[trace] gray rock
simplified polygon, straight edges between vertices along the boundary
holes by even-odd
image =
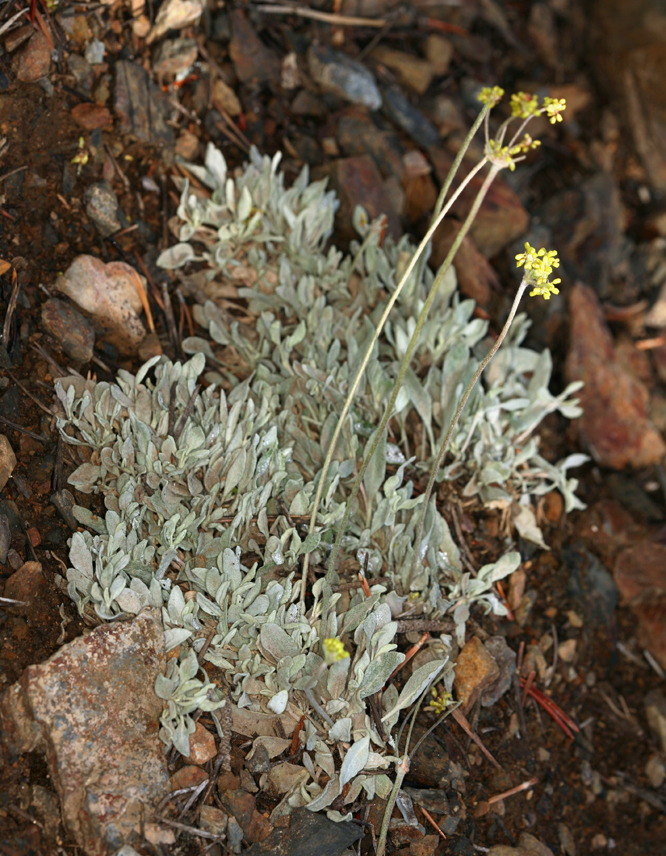
[[[0,696],[0,728],[10,753],[38,751],[46,755],[50,777],[60,799],[64,825],[80,849],[89,856],[103,856],[125,845],[139,842],[142,823],[148,809],[168,792],[169,782],[164,751],[158,737],[158,722],[163,704],[153,691],[156,676],[165,666],[164,639],[159,610],[144,610],[133,621],[102,626],[64,646],[43,664],[28,667],[20,680]]]
[[[95,337],[94,330],[90,322],[71,306],[56,297],[45,302],[42,307],[42,322],[46,330],[59,342],[66,354],[75,360],[84,363],[88,362],[92,359]]]
[[[311,76],[323,90],[353,103],[366,106],[372,110],[378,110],[382,105],[382,97],[373,75],[365,66],[341,53],[320,45],[312,45],[308,52],[308,63]]]
[[[505,638],[501,636],[495,636],[489,638],[484,644],[485,649],[497,663],[500,669],[500,675],[496,682],[483,693],[481,697],[482,706],[489,707],[495,704],[511,687],[516,667],[516,653],[508,645]]]
[[[86,205],[86,212],[93,222],[102,237],[108,237],[123,228],[117,196],[105,180],[91,185],[84,194],[84,201]]]
[[[306,809],[300,808],[293,812],[289,829],[275,829],[264,842],[254,844],[246,851],[248,856],[340,856],[363,835],[363,827],[352,823],[335,823],[323,815],[311,812]]]

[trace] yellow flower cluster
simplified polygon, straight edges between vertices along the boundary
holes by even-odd
[[[482,103],[492,108],[494,106],[501,100],[504,95],[504,90],[498,86],[492,87],[483,87],[478,96],[478,100]]]
[[[444,690],[441,694],[438,694],[434,687],[431,690],[432,699],[425,709],[427,709],[439,715],[445,712],[446,709],[452,700],[452,696],[450,692]]]
[[[561,282],[560,278],[549,281],[554,268],[558,268],[560,264],[556,251],[548,251],[544,248],[537,250],[526,242],[525,247],[525,252],[516,255],[517,267],[525,266],[525,280],[534,287],[529,296],[539,295],[549,300],[551,294],[558,294],[557,284]]]
[[[328,665],[341,660],[348,658],[349,656],[348,652],[345,650],[344,645],[341,640],[335,637],[325,639],[323,644],[325,655],[325,660]]]

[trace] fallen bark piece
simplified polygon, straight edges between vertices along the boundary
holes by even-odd
[[[162,703],[153,691],[156,676],[165,666],[164,639],[159,610],[145,610],[131,621],[102,626],[64,646],[45,663],[27,668],[20,679],[0,697],[0,730],[10,753],[41,752],[46,756],[51,780],[61,800],[63,823],[83,853],[93,856],[105,856],[124,845],[139,842],[147,809],[170,791],[164,748],[157,737]]]
[[[663,438],[647,417],[649,396],[646,387],[620,364],[615,353],[611,334],[605,322],[599,301],[591,288],[579,283],[571,290],[570,301],[571,316],[570,345],[565,367],[567,381],[583,380],[584,385],[578,393],[583,412],[577,423],[581,440],[599,464],[618,469],[629,466],[636,469],[656,464],[662,459],[666,451]]]

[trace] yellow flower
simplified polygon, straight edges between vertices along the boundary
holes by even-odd
[[[429,703],[426,709],[440,715],[445,712],[452,699],[451,693],[445,690],[439,695],[433,686],[431,690],[431,695],[433,696],[433,700]]]
[[[518,92],[511,95],[511,112],[513,117],[526,119],[532,116],[538,115],[540,111],[539,106],[538,97],[524,92]]]
[[[548,300],[551,294],[558,294],[559,290],[555,286],[561,282],[559,278],[550,281],[549,278],[554,268],[559,267],[560,261],[555,251],[548,251],[544,248],[537,250],[526,242],[524,253],[516,255],[517,267],[525,266],[524,280],[534,287],[529,296],[542,296]]]
[[[562,122],[563,120],[561,113],[566,109],[566,100],[563,98],[559,99],[547,97],[544,100],[543,108],[548,116],[551,123]]]
[[[341,660],[348,658],[349,656],[348,652],[345,650],[344,645],[340,639],[334,637],[325,639],[323,644],[325,655],[325,660],[328,665]]]
[[[492,108],[494,106],[500,101],[504,94],[504,90],[498,86],[492,87],[483,87],[478,96],[478,100],[482,103]]]

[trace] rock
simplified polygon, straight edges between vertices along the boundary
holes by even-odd
[[[0,434],[0,490],[4,489],[15,467],[17,462],[15,454],[8,439],[4,434]]]
[[[396,132],[385,127],[378,117],[354,109],[350,112],[342,116],[337,127],[337,140],[344,156],[359,156],[370,154],[385,180],[392,176],[401,182],[405,172],[405,150]]]
[[[428,149],[438,141],[438,132],[434,125],[416,108],[411,104],[398,86],[382,88],[382,104],[384,114],[401,129],[420,147]]]
[[[308,51],[308,64],[310,73],[314,81],[325,91],[352,103],[365,106],[372,110],[378,110],[382,105],[382,97],[373,76],[365,66],[342,53],[320,45],[312,44]]]
[[[253,845],[246,852],[247,856],[340,856],[364,835],[363,827],[354,823],[336,823],[330,820],[321,813],[314,813],[304,808],[297,808],[293,812],[289,829],[275,829],[265,841]]]
[[[303,766],[299,765],[295,765],[288,762],[283,762],[272,767],[268,773],[266,779],[272,793],[279,795],[288,793],[299,786],[307,783],[309,775]]]
[[[652,787],[656,789],[660,788],[666,780],[666,765],[662,759],[657,755],[652,755],[645,766],[645,773]]]
[[[528,833],[522,833],[518,841],[518,846],[514,848],[506,845],[496,845],[490,848],[488,852],[488,856],[553,856],[552,850],[542,843],[536,838]]]
[[[92,88],[94,81],[94,73],[92,68],[85,58],[75,53],[71,53],[67,58],[67,69],[74,77],[78,88],[84,92],[89,92]]]
[[[66,354],[75,360],[84,363],[88,362],[92,359],[95,337],[94,330],[90,322],[71,306],[65,302],[56,298],[51,298],[42,305],[42,323],[45,328],[61,345]]]
[[[571,323],[569,352],[566,359],[565,370],[568,381],[583,380],[584,386],[578,393],[583,410],[582,416],[576,421],[581,441],[599,464],[618,469],[628,466],[636,469],[656,464],[663,458],[666,448],[662,437],[647,417],[649,396],[645,386],[622,368],[614,353],[612,336],[605,322],[600,304],[592,289],[579,283],[575,285],[570,294]]]
[[[33,24],[25,24],[25,25],[18,27],[9,33],[5,40],[5,49],[7,53],[11,53],[23,44],[35,31]]]
[[[393,209],[383,187],[382,178],[372,158],[367,155],[336,160],[332,165],[331,185],[336,192],[340,201],[340,206],[336,215],[336,221],[341,237],[348,240],[358,237],[352,226],[352,215],[357,205],[362,205],[371,220],[385,214],[388,222],[387,230],[396,241],[402,233],[399,217]]]
[[[189,756],[184,757],[184,761],[189,764],[199,765],[201,766],[216,755],[217,751],[214,736],[198,721],[194,733],[189,737],[190,752]]]
[[[508,645],[505,638],[501,636],[492,636],[484,644],[485,649],[495,661],[499,668],[499,678],[481,694],[481,700],[482,706],[489,707],[495,704],[512,686],[513,678],[516,668],[516,653]]]
[[[43,664],[28,667],[21,678],[0,697],[0,725],[9,750],[14,754],[38,751],[46,756],[50,778],[60,798],[64,825],[78,847],[89,856],[105,856],[127,843],[139,843],[146,809],[169,791],[166,758],[158,734],[162,703],[153,691],[156,676],[165,667],[164,640],[159,610],[145,610],[132,621],[101,626],[66,645]]]
[[[454,687],[463,712],[468,711],[484,690],[492,685],[500,675],[500,668],[478,637],[472,636],[458,655],[455,667]]]
[[[153,61],[153,72],[159,81],[165,78],[172,79],[186,75],[196,60],[198,53],[198,47],[196,41],[191,38],[179,38],[165,41],[160,45]]]
[[[295,116],[321,116],[325,115],[327,111],[325,103],[313,93],[306,89],[301,89],[295,97],[291,105],[291,113]]]
[[[113,343],[121,353],[130,355],[135,353],[145,335],[145,330],[138,316],[142,309],[142,303],[135,284],[136,271],[124,262],[111,262],[106,264],[93,256],[81,255],[74,260],[63,276],[59,277],[56,282],[57,288],[93,317],[96,324],[113,336]]]
[[[586,622],[593,626],[609,626],[613,620],[618,601],[618,590],[612,576],[597,557],[584,548],[569,547],[562,551],[562,557],[566,566],[572,570],[567,585],[568,592],[576,604],[584,608]]]
[[[72,42],[78,47],[83,48],[88,44],[93,36],[91,29],[88,22],[88,18],[84,15],[79,15],[65,16],[59,13],[56,17],[59,24]]]
[[[221,112],[224,111],[233,117],[239,116],[241,109],[241,103],[233,90],[220,78],[216,78],[213,89],[213,103],[217,110]]]
[[[170,787],[171,791],[192,787],[198,785],[208,778],[208,774],[201,767],[193,765],[186,765],[178,770],[170,777]]]
[[[453,131],[462,131],[465,127],[465,121],[459,106],[455,100],[443,95],[439,95],[435,100],[432,109],[432,118],[437,127],[440,137],[445,137]]]
[[[252,844],[264,841],[271,833],[273,828],[266,818],[256,809],[254,796],[241,789],[225,792],[221,797],[222,805],[236,820],[240,826],[248,843]]]
[[[143,67],[131,61],[121,60],[115,64],[116,77],[115,88],[115,111],[120,120],[122,131],[133,135],[143,142],[172,148],[174,141],[174,131],[168,123],[172,108],[166,95]]]
[[[182,158],[186,161],[190,162],[195,159],[199,148],[199,138],[194,134],[186,130],[182,130],[175,144],[175,155]]]
[[[417,148],[405,153],[403,160],[405,169],[402,180],[405,196],[406,213],[412,223],[417,222],[426,215],[430,215],[435,205],[438,196],[438,192],[431,177],[431,166],[423,154]]]
[[[463,240],[452,262],[456,272],[460,292],[466,297],[471,298],[481,307],[488,307],[493,288],[498,291],[500,287],[499,277],[486,258],[478,250],[469,233]],[[445,218],[433,236],[432,251],[429,262],[433,270],[437,270],[444,261],[460,230],[462,224],[458,221]]]
[[[227,825],[228,816],[223,810],[213,806],[205,805],[200,808],[199,820],[202,829],[216,835],[224,835]]]
[[[617,558],[613,571],[613,576],[624,604],[629,605],[638,619],[638,636],[640,645],[650,650],[665,669],[666,667],[666,546],[657,542],[643,541],[622,551]]]
[[[45,37],[40,31],[36,30],[18,56],[15,63],[16,77],[21,82],[32,83],[46,76],[49,72],[51,60],[51,50]]]
[[[42,825],[44,829],[45,836],[50,842],[55,843],[60,836],[61,826],[60,808],[57,796],[54,792],[40,785],[32,785],[30,789],[30,807],[31,811]]]
[[[448,791],[449,787],[445,787],[440,783],[450,777],[452,764],[445,749],[432,734],[425,738],[418,751],[411,759],[409,778],[410,783],[426,789],[441,787]],[[426,732],[427,726],[417,723],[414,728],[412,740],[412,746],[419,742]]]
[[[86,203],[86,212],[93,221],[102,237],[108,237],[123,228],[123,223],[121,219],[121,213],[124,220],[124,214],[120,211],[117,198],[106,180],[92,184],[86,191],[83,198]]]
[[[666,191],[666,10],[661,0],[637,0],[629,6],[621,0],[595,0],[588,11],[590,16],[589,31],[591,37],[589,59],[592,73],[613,103],[618,105],[650,181],[657,190]]]
[[[454,51],[453,44],[447,39],[435,33],[432,33],[426,37],[425,48],[425,53],[435,75],[439,76],[444,75],[448,72],[449,67]]]
[[[85,130],[90,131],[110,125],[112,120],[110,112],[106,107],[93,103],[88,103],[84,102],[75,106],[71,112],[72,117],[77,124]]]
[[[40,610],[47,588],[47,583],[42,571],[42,566],[39,562],[31,561],[24,564],[8,578],[5,584],[4,596],[8,598],[23,602],[24,606],[6,606],[2,608],[13,614],[33,614]]]
[[[435,72],[430,62],[406,53],[381,45],[372,51],[371,56],[373,60],[387,67],[396,73],[400,81],[418,93],[423,95],[429,87]]]
[[[152,29],[145,40],[150,44],[171,30],[178,30],[195,24],[199,21],[205,5],[204,0],[165,0],[159,9]]]
[[[281,62],[274,52],[264,45],[249,22],[244,11],[238,8],[233,8],[229,13],[232,37],[229,46],[229,55],[233,63],[237,75],[241,83],[272,84],[277,88],[281,77]]]
[[[648,725],[653,736],[657,741],[661,752],[666,752],[666,696],[663,691],[656,689],[647,693],[644,700],[645,713]]]
[[[86,46],[84,55],[87,62],[91,65],[99,65],[103,62],[106,49],[104,42],[94,37]]]
[[[406,786],[401,789],[409,795],[415,804],[434,814],[446,815],[450,815],[450,807],[446,795],[442,789],[436,789],[414,788]]]

